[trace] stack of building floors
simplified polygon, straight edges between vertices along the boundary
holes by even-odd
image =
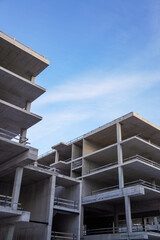
[[[0,239],[12,240],[81,240],[95,240],[160,239],[160,132],[160,128],[151,123],[134,113],[130,113],[76,139],[66,144],[60,143],[52,147],[51,151],[37,158],[38,150],[28,145],[27,130],[42,118],[30,112],[31,103],[46,90],[35,84],[35,77],[49,65],[48,61],[41,55],[0,31]]]
[[[45,89],[35,84],[35,77],[47,67],[50,63],[44,57],[28,47],[2,32],[0,32],[0,239],[11,240],[16,240],[20,239],[27,240],[49,240],[56,235],[69,237],[79,238],[80,220],[80,181],[62,175],[54,168],[39,166],[37,163],[37,158],[38,150],[30,146],[27,137],[27,129],[39,122],[42,118],[30,112],[32,102],[45,92]],[[61,223],[65,229],[66,235],[52,232],[53,208],[55,208],[54,215],[56,215],[56,211],[61,211],[65,209],[69,210],[63,218],[64,223]],[[66,195],[66,200],[59,199],[62,194],[64,199]],[[58,221],[62,220],[61,214]],[[59,223],[54,222],[55,226]],[[55,193],[55,188],[58,191]]]
[[[74,178],[82,181],[82,200],[81,223],[81,238],[85,240],[104,240],[135,239],[139,240],[144,239],[160,239],[160,145],[160,128],[151,123],[134,113],[130,113],[122,117],[113,121],[68,143],[61,143],[53,147],[53,151],[40,157],[38,162],[55,168],[65,174]],[[60,226],[55,226],[55,231],[59,229]]]

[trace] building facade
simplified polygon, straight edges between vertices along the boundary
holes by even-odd
[[[41,156],[38,160],[41,164],[45,164],[53,167],[60,171],[66,175],[82,181],[82,189],[81,228],[81,239],[88,240],[97,240],[142,239],[160,239],[160,210],[159,206],[160,200],[160,177],[159,173],[160,167],[160,128],[144,119],[135,113],[130,113],[84,135],[66,144],[62,143],[52,147],[53,151],[44,156]]]
[[[79,213],[81,208],[80,199],[80,181],[62,175],[56,169],[39,165],[37,162],[38,150],[30,146],[27,137],[27,129],[31,127],[43,118],[31,112],[31,103],[44,93],[45,89],[35,83],[35,78],[49,65],[49,61],[45,57],[26,46],[15,39],[0,31],[0,239],[13,240],[11,239],[35,240],[39,239],[50,240],[52,235],[59,235],[58,232],[52,234],[53,208],[54,208],[54,214],[58,221],[53,221],[58,230],[58,222],[67,217],[66,228],[64,223],[64,232],[69,224],[72,234],[63,235],[67,237],[74,237],[78,238],[80,217]],[[57,216],[56,211],[66,206],[66,203],[70,210],[74,214],[69,217],[61,215]],[[59,200],[62,194],[67,195],[71,200],[66,202]],[[60,192],[64,189],[64,193]],[[76,201],[72,201],[73,197]]]

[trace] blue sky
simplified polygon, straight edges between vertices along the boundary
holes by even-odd
[[[21,0],[0,0],[0,6],[1,12],[0,16],[1,30],[12,36],[44,55],[50,62],[50,66],[36,78],[36,83],[46,88],[47,92],[32,104],[32,112],[43,116],[43,120],[28,131],[29,140],[32,145],[40,149],[40,153],[50,150],[51,146],[62,141],[66,142],[129,112],[133,111],[156,124],[159,125],[160,119],[160,30],[160,0],[154,0],[46,0],[29,0],[25,1]]]

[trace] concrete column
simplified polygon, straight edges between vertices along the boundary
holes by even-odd
[[[59,161],[59,153],[56,149],[55,156],[55,163]]]
[[[147,230],[146,226],[147,224],[146,218],[143,218],[143,224],[145,233]]]
[[[26,103],[25,110],[28,110],[26,111],[30,112],[31,106],[31,102],[27,101]]]
[[[85,216],[81,216],[82,210],[82,205],[81,201],[82,197],[82,181],[79,186],[79,210],[78,223],[78,227],[77,240],[80,240],[81,236],[81,227],[82,217],[85,218],[83,217]]]
[[[21,132],[19,142],[23,144],[26,144],[25,141],[27,133],[27,129],[21,129]]]
[[[46,240],[50,240],[51,238],[52,227],[53,213],[54,202],[55,192],[56,176],[52,176],[51,178],[50,176],[50,185],[48,195],[49,193],[48,206],[48,222],[47,233]]]
[[[15,227],[15,225],[9,225],[7,229],[6,236],[5,235],[5,240],[12,240],[13,238]]]
[[[16,170],[14,182],[12,194],[12,208],[15,210],[17,210],[18,206],[18,204],[20,192],[21,185],[23,173],[23,169],[22,167],[18,167]]]
[[[114,210],[114,224],[113,225],[114,227],[113,230],[115,234],[117,232],[118,224],[118,214],[115,208]]]
[[[132,232],[132,223],[131,214],[131,210],[130,197],[126,196],[125,197],[125,213],[126,217],[127,231],[128,233]]]
[[[80,237],[83,238],[84,222],[84,206],[81,206],[81,224],[80,233]]]
[[[31,82],[34,83],[35,83],[35,77],[33,75],[31,78]]]
[[[118,168],[118,172],[119,184],[119,188],[123,188],[124,186],[124,180],[123,167],[121,165],[123,162],[123,155],[121,143],[122,139],[122,137],[121,124],[119,123],[116,124],[117,136],[117,151],[118,163],[120,166]]]
[[[154,217],[154,225],[158,225],[159,223],[158,222],[158,218],[156,217]]]

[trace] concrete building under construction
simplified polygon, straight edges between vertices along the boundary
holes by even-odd
[[[104,240],[135,239],[139,240],[146,239],[160,239],[160,174],[160,128],[134,113],[130,113],[67,143],[62,142],[52,147],[51,151],[38,157],[38,150],[30,146],[27,137],[27,129],[40,121],[41,117],[30,112],[31,103],[44,93],[45,89],[35,84],[35,78],[49,65],[49,61],[43,56],[0,31],[0,239],[11,240],[81,240]]]

